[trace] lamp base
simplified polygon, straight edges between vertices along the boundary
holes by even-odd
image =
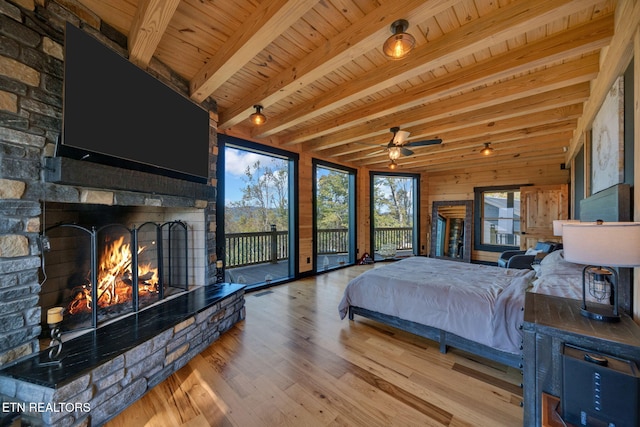
[[[607,308],[602,309],[595,307],[597,308],[581,308],[581,314],[586,317],[594,320],[613,323],[614,322],[620,322],[620,315],[614,314],[611,310],[605,309]]]

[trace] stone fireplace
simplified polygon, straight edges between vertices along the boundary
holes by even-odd
[[[178,294],[205,284],[203,212],[199,210],[169,208],[45,202],[43,206],[43,232],[38,243],[42,249],[41,284],[39,303],[41,308],[41,325],[43,332],[47,332],[46,313],[53,307],[63,307],[65,316],[60,330],[66,335],[95,328],[120,316],[136,312]]]
[[[0,35],[3,47],[0,53],[0,404],[9,411],[0,412],[0,425],[17,416],[39,425],[102,424],[175,371],[244,317],[244,288],[233,284],[216,284],[216,133],[215,129],[216,105],[210,100],[202,104],[210,113],[209,178],[205,185],[160,175],[53,156],[62,129],[63,45],[65,23],[71,21],[126,57],[126,38],[99,20],[75,0],[60,2],[53,0],[0,0]],[[179,253],[172,261],[165,261],[165,252],[148,248],[135,263],[154,261],[166,281],[160,290],[147,274],[136,268],[139,286],[148,286],[149,300],[136,293],[138,300],[117,319],[108,316],[93,323],[81,323],[82,334],[68,335],[63,329],[63,347],[60,363],[48,364],[46,348],[49,334],[45,311],[51,306],[67,305],[83,284],[74,280],[73,272],[88,273],[77,268],[84,253],[107,243],[93,243],[83,250],[81,241],[111,223],[119,224],[120,235],[135,248],[140,238],[149,247],[161,242]],[[180,93],[188,94],[188,83],[154,59],[146,70]],[[184,223],[174,240],[165,237],[165,224]],[[82,224],[79,238],[61,224]],[[120,274],[122,281],[131,283],[132,269]],[[71,246],[72,253],[62,256],[65,244]]]

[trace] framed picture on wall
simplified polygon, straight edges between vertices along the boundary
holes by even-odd
[[[621,75],[613,84],[593,122],[591,140],[591,195],[624,181],[624,79]]]

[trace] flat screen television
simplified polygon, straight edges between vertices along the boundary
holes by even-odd
[[[77,27],[67,23],[65,39],[63,122],[62,134],[56,150],[56,155],[149,172],[206,184],[209,168],[209,115],[206,110],[152,76]]]

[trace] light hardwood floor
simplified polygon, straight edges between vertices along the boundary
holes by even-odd
[[[436,343],[357,316],[355,321],[340,320],[337,307],[348,280],[373,266],[355,266],[314,277],[246,294],[246,318],[186,365],[107,424],[108,427],[151,426],[293,426],[492,426],[521,427],[523,413],[520,371],[454,350],[441,354]]]

